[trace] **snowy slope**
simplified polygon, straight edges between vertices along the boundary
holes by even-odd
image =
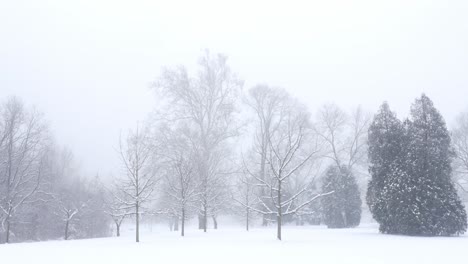
[[[146,232],[141,235],[142,243],[136,244],[129,232],[122,237],[68,241],[57,241],[0,245],[1,263],[68,264],[77,263],[81,264],[128,263],[268,263],[357,263],[361,264],[370,263],[374,264],[379,263],[450,263],[454,261],[461,264],[468,260],[468,236],[446,238],[438,237],[434,238],[408,237],[379,234],[375,225],[353,229],[329,230],[323,227],[284,227],[284,242],[275,240],[275,230],[271,228],[258,228],[248,232],[238,228],[211,230],[205,234],[193,229],[187,231],[187,236],[183,239],[176,233],[161,229]]]

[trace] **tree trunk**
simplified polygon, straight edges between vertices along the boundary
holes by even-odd
[[[139,242],[139,204],[137,200],[136,205],[136,242]]]
[[[277,209],[278,207],[277,218],[277,236],[278,240],[279,240],[283,239],[281,237],[282,219],[282,215],[281,198],[281,182],[279,182],[278,186],[278,190],[277,192],[278,196],[277,201],[278,199],[278,204]]]
[[[174,231],[179,231],[179,220],[177,216],[176,215],[173,219],[174,229]]]
[[[265,134],[263,135],[262,142],[261,164],[260,172],[261,174],[260,176],[262,180],[265,180],[265,171],[266,171],[265,167],[266,167],[267,143],[270,138],[270,130],[269,132],[270,126],[270,122],[268,121],[269,122],[265,122]],[[268,226],[268,215],[263,215],[262,218],[262,226]],[[261,187],[261,197],[265,197],[265,189]]]
[[[69,224],[69,220],[66,221],[65,230],[64,239],[67,240],[68,240],[68,234]]]
[[[10,218],[11,217],[7,216],[6,225],[6,238],[5,243],[9,243],[10,241],[9,236],[10,238]]]
[[[214,216],[212,216],[214,229],[217,229],[218,228],[218,224],[217,221],[216,216],[212,215]]]
[[[181,226],[181,234],[182,238],[184,236],[185,228],[185,209],[182,209],[182,213]]]
[[[116,223],[116,233],[117,237],[120,237],[120,224],[118,223]]]
[[[249,221],[250,215],[249,208],[246,208],[246,231],[249,231]]]
[[[204,219],[202,211],[200,214],[199,212],[198,219],[198,226],[200,230],[204,229]]]
[[[342,227],[348,227],[348,223],[346,211],[344,209],[342,212],[343,224],[345,225]]]
[[[205,234],[207,231],[207,210],[206,206],[204,206],[203,219],[203,227]]]

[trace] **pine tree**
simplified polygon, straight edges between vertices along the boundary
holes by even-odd
[[[451,149],[450,136],[443,118],[434,106],[431,100],[424,93],[411,107],[411,118],[407,126],[407,142],[402,156],[407,159],[400,171],[402,171],[393,184],[399,188],[400,201],[404,206],[395,211],[396,215],[400,216],[400,222],[396,232],[411,235],[426,235],[430,236],[459,234],[466,232],[466,211],[457,194],[451,178],[452,172],[451,164],[453,153]]]
[[[370,165],[369,170],[371,177],[366,196],[366,201],[373,217],[380,225],[380,231],[384,233],[388,233],[396,220],[388,211],[388,204],[391,200],[387,191],[389,186],[393,180],[393,175],[395,172],[395,166],[399,157],[401,152],[404,132],[403,126],[401,122],[391,110],[388,104],[384,102],[375,116],[369,128],[368,137],[368,156]]]
[[[355,227],[359,225],[361,216],[361,207],[362,203],[358,186],[355,178],[350,170],[346,167],[330,166],[327,171],[322,188],[324,192],[334,191],[334,193],[323,198],[322,202],[324,221],[328,228],[340,228]]]

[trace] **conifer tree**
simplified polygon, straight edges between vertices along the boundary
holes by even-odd
[[[324,219],[325,224],[330,228],[342,228],[355,227],[359,225],[361,216],[361,207],[362,203],[358,186],[355,178],[350,170],[346,166],[339,167],[335,165],[331,165],[327,171],[322,190],[325,192],[334,191],[334,193],[323,198],[322,202]]]
[[[371,176],[366,196],[366,201],[373,217],[380,225],[380,232],[387,233],[395,220],[392,217],[387,210],[389,199],[388,195],[384,198],[385,190],[392,180],[392,174],[395,169],[395,164],[401,152],[403,136],[404,132],[402,123],[390,109],[388,103],[384,102],[375,116],[369,128],[368,137],[368,146],[369,172]]]
[[[401,216],[400,226],[396,232],[411,235],[427,235],[431,236],[460,234],[466,232],[466,211],[457,194],[451,178],[452,174],[451,164],[453,156],[450,135],[446,127],[444,119],[427,96],[423,94],[411,107],[411,117],[407,127],[407,133],[408,141],[402,156],[406,157],[406,162],[401,170],[406,172],[400,174],[394,185],[399,188],[402,201],[406,206],[395,212]]]
[[[412,105],[410,118],[401,125],[394,115],[390,114],[385,104],[376,116],[369,132],[369,154],[371,179],[367,196],[367,201],[374,217],[380,223],[380,231],[384,233],[427,236],[442,236],[462,234],[466,231],[466,211],[457,194],[452,179],[452,169],[451,164],[453,156],[450,136],[443,118],[434,106],[431,100],[424,94]],[[392,117],[384,122],[385,117]]]

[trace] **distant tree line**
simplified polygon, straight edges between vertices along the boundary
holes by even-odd
[[[35,109],[26,107],[19,98],[13,97],[3,102],[0,106],[0,243],[54,239],[63,239],[108,236],[108,219],[103,210],[102,193],[93,182],[82,178],[72,154],[68,149],[59,147],[55,144],[47,123],[44,119],[42,114]]]

